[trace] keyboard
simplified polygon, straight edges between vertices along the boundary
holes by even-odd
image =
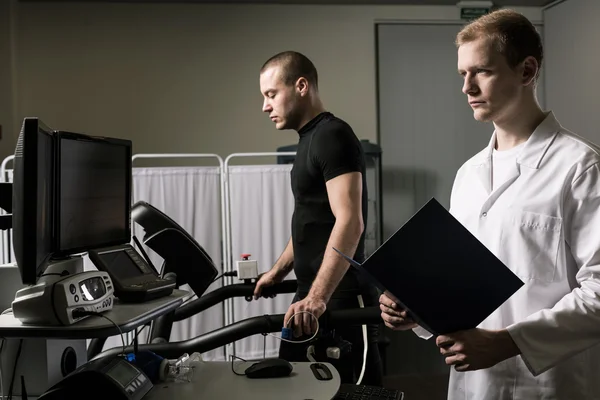
[[[341,384],[338,392],[336,396],[333,400],[404,400],[404,394],[398,390],[394,389],[388,389],[381,387],[365,385]]]

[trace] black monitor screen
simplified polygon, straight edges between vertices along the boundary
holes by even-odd
[[[15,150],[12,207],[13,246],[18,267],[20,271],[23,284],[35,284],[38,276],[43,272],[53,254],[55,249],[53,221],[54,213],[54,153],[55,147],[54,132],[37,118],[25,118],[22,127]]]
[[[57,197],[59,214],[58,222],[59,244],[59,251],[64,253],[129,242],[131,238],[130,229],[131,193],[131,141],[83,138],[77,134],[67,134],[61,132],[59,142],[60,150],[59,173],[60,177],[59,192]]]

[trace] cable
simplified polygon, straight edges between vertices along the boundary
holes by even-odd
[[[10,385],[9,387],[8,400],[12,400],[12,395],[14,383],[15,376],[16,374],[18,361],[20,357],[23,343],[23,339],[20,339],[20,341],[16,356],[15,361],[13,368],[13,373]]]
[[[306,356],[309,361],[315,363],[317,362],[313,356],[314,354],[315,356],[315,349],[314,345],[311,345],[307,348],[307,352]]]
[[[140,253],[142,257],[151,268],[158,274],[159,274],[159,272],[155,267],[150,258],[143,248],[143,246],[135,235],[133,235],[133,239],[138,248]]]
[[[2,368],[1,357],[3,349],[6,340],[5,338],[1,338],[2,342],[0,346],[0,399],[4,400],[4,391],[3,393],[4,388],[2,378]]]
[[[148,324],[145,324],[138,328],[140,329],[138,331],[137,327],[134,331],[135,333],[133,338],[129,344],[129,347],[131,347],[134,343],[136,339],[137,339],[139,334]]]
[[[367,360],[368,344],[367,331],[367,327],[366,325],[362,325],[363,340],[364,344],[363,360],[363,364],[362,368],[361,373],[356,384],[356,385],[360,385],[364,376]],[[363,299],[361,295],[358,295],[357,298],[358,298],[359,306],[360,308],[364,308],[364,304]]]
[[[235,372],[234,365],[234,358],[236,358],[245,362],[247,362],[248,361],[240,357],[234,355],[230,355],[231,359],[231,368],[233,373],[239,376],[245,376],[245,373],[243,374],[236,371]]]
[[[213,283],[217,281],[219,279],[225,277],[236,277],[237,275],[237,271],[228,271],[230,272],[225,272],[217,276],[212,282]]]
[[[300,311],[294,314],[293,314],[284,326],[284,328],[287,328],[289,324],[297,314],[308,314],[312,316],[316,321],[317,326],[315,332],[310,338],[303,340],[299,341],[291,340],[273,335],[274,334],[270,333],[267,334],[279,340],[297,344],[304,343],[308,342],[314,339],[317,335],[319,331],[319,321],[317,317],[313,314],[307,311]]]
[[[103,318],[107,320],[113,324],[118,330],[120,334],[123,346],[122,355],[125,355],[126,345],[125,346],[125,341],[123,333],[120,328],[113,320],[106,316],[102,314],[97,312],[77,310],[73,310],[73,318],[78,318],[82,316],[94,316]]]

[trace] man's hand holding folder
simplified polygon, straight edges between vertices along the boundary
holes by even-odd
[[[506,329],[495,331],[474,328],[476,329],[463,330],[452,334],[440,335],[436,337],[436,345],[440,348],[440,352],[445,358],[446,365],[453,365],[457,371],[467,371],[487,368],[521,353]],[[386,326],[394,330],[409,330],[419,326],[407,316],[407,312],[386,295],[382,294],[379,299],[382,318]]]
[[[406,311],[401,309],[395,302],[384,294],[382,294],[379,300],[382,313],[382,318],[386,326],[394,330],[409,330],[417,327],[418,326],[408,315]]]

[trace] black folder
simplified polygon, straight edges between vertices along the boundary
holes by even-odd
[[[523,282],[433,197],[410,219],[361,264],[334,248],[368,279],[406,310],[409,316],[422,327],[436,336],[476,327],[523,286]]]

